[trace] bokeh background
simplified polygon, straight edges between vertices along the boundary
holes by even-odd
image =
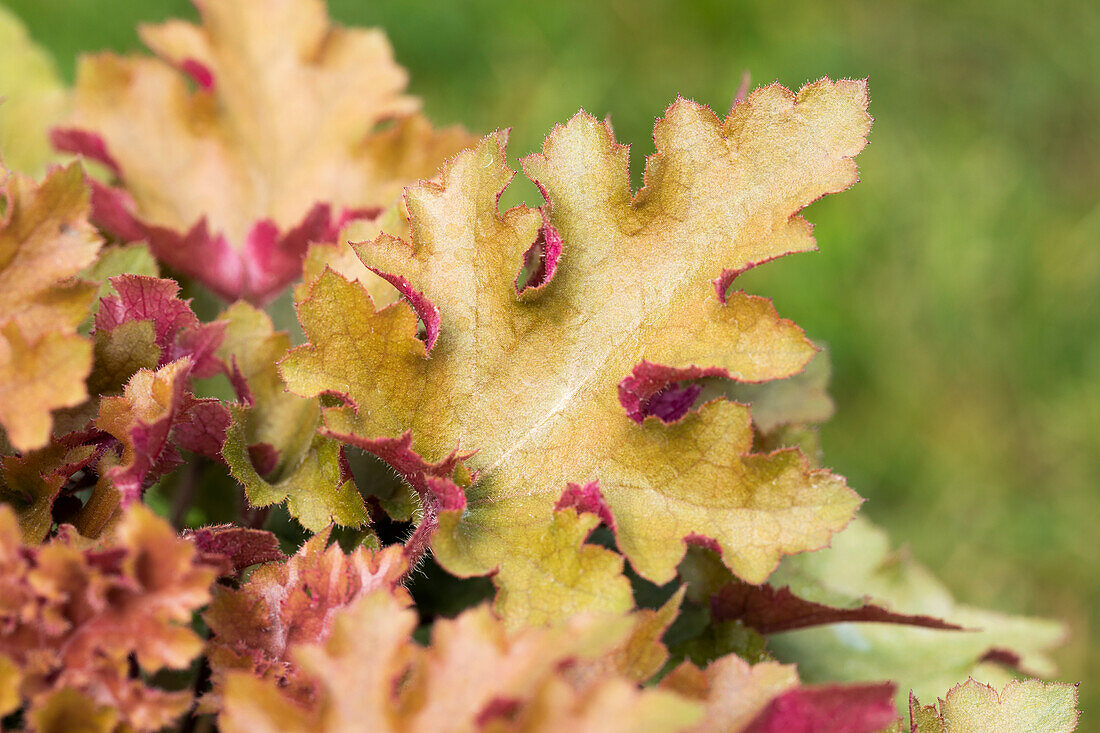
[[[783,259],[743,276],[743,287],[773,297],[780,311],[832,346],[837,416],[822,430],[826,461],[868,499],[864,511],[936,570],[961,600],[1002,610],[1057,617],[1069,623],[1073,637],[1058,657],[1065,679],[1082,681],[1083,731],[1100,715],[1100,640],[1100,267],[1100,5],[1079,0],[975,0],[888,2],[565,0],[548,3],[329,0],[333,16],[344,23],[383,26],[435,123],[460,123],[477,132],[510,125],[514,156],[535,150],[549,129],[582,107],[599,116],[610,115],[619,139],[633,145],[633,174],[639,179],[655,116],[678,94],[726,109],[747,69],[755,86],[777,80],[792,88],[821,77],[869,77],[875,126],[860,163],[862,183],[809,208],[822,252]],[[61,75],[71,81],[76,54],[101,48],[138,49],[134,23],[195,14],[187,0],[0,0],[26,22],[33,37],[54,53]],[[510,198],[540,202],[533,187],[518,186]]]

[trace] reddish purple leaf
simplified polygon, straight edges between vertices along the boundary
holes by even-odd
[[[524,283],[519,283],[519,275],[514,285],[517,295],[521,295],[528,290],[538,290],[544,287],[553,279],[563,248],[563,243],[559,233],[550,223],[548,219],[544,219],[535,241],[525,254],[524,265],[520,274],[524,271],[529,271]]]
[[[1020,654],[1010,649],[994,647],[988,650],[978,661],[979,663],[990,662],[1002,665],[1014,670],[1021,671],[1022,658]]]
[[[318,204],[308,211],[299,224],[284,232],[268,219],[259,220],[250,229],[240,250],[235,249],[223,234],[211,231],[204,217],[185,232],[146,223],[135,214],[135,202],[126,191],[92,181],[92,220],[103,230],[124,241],[146,241],[155,256],[174,270],[197,279],[226,301],[243,298],[262,305],[273,299],[288,284],[301,275],[301,263],[308,245],[313,242],[332,241],[349,221],[376,214],[375,209],[346,209],[335,217],[328,205]]]
[[[122,275],[109,279],[117,294],[103,298],[95,319],[96,331],[111,332],[124,323],[135,321],[151,321],[154,326],[154,341],[161,351],[158,367],[185,357],[192,359],[191,376],[201,378],[212,376],[225,368],[215,354],[223,339],[226,325],[224,321],[201,323],[190,307],[190,300],[178,299],[179,285],[172,280],[136,275]]]
[[[213,73],[210,68],[193,58],[185,58],[179,65],[180,70],[186,74],[193,80],[195,84],[205,91],[210,91],[214,88],[215,82],[215,78]]]
[[[424,339],[426,351],[430,352],[438,337],[441,323],[441,318],[439,310],[424,294],[414,289],[411,284],[405,277],[385,272],[373,267],[368,266],[368,269],[375,273],[395,287],[410,305],[425,328],[425,335]]]
[[[490,701],[475,718],[476,725],[482,727],[494,722],[506,723],[511,722],[521,707],[521,701],[514,698],[497,697]]]
[[[118,164],[108,151],[106,144],[102,136],[88,131],[75,128],[54,128],[49,132],[51,144],[58,150],[64,152],[69,152],[100,163],[109,168],[115,176],[120,176],[120,170]]]
[[[895,724],[898,716],[894,704],[894,683],[810,686],[793,689],[773,699],[745,730],[744,733],[877,733]]]
[[[929,616],[896,613],[882,606],[866,603],[854,608],[835,607],[799,598],[787,586],[777,589],[769,585],[754,586],[735,579],[711,597],[711,612],[715,621],[737,620],[763,634],[772,634],[820,625],[847,622],[871,622],[901,624],[944,630],[962,630],[960,626]]]
[[[398,438],[384,438],[366,439],[350,434],[341,434],[325,431],[328,436],[344,443],[358,447],[378,457],[387,463],[424,499],[428,497],[440,504],[449,504],[449,508],[460,509],[465,507],[465,498],[461,488],[450,480],[456,469],[469,455],[455,450],[437,463],[429,463],[413,450],[411,433],[407,432]]]
[[[225,441],[225,434],[231,420],[228,410],[220,401],[212,398],[196,399],[187,394],[184,406],[179,412],[173,428],[173,438],[179,447],[218,461],[222,460],[221,451]]]
[[[705,368],[695,367],[676,368],[643,361],[634,367],[631,374],[621,381],[618,388],[620,402],[633,420],[640,423],[650,416],[655,416],[667,423],[673,423],[684,417],[692,409],[703,388],[694,381],[709,377],[730,377],[729,373],[724,369],[716,367]]]
[[[249,458],[257,473],[261,476],[265,476],[271,473],[278,464],[279,458],[279,451],[270,443],[262,442],[248,446]],[[343,476],[341,478],[345,480]]]
[[[222,575],[230,575],[246,567],[262,563],[285,560],[286,556],[280,550],[278,539],[270,532],[227,525],[220,525],[185,531],[183,537],[192,541],[198,549],[200,561],[205,564],[219,568]]]
[[[715,552],[718,556],[722,556],[722,549],[720,544],[713,538],[694,532],[686,535],[683,539],[686,544],[703,548]]]
[[[614,519],[599,486],[598,481],[592,481],[582,486],[574,483],[569,483],[555,507],[555,511],[574,506],[579,512],[585,512],[596,514],[605,525],[614,530],[616,526]]]

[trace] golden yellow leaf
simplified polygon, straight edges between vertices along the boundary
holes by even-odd
[[[79,280],[75,276],[94,261],[102,243],[88,221],[89,195],[80,166],[75,164],[53,171],[40,186],[20,174],[11,174],[0,194],[5,208],[0,216],[0,421],[12,446],[21,451],[42,447],[49,441],[53,410],[76,406],[87,398],[85,382],[92,368],[92,343],[75,329],[84,320],[97,289],[96,284]]]
[[[292,351],[281,365],[288,387],[301,395],[338,394],[351,404],[325,410],[327,434],[358,444],[411,431],[413,447],[426,461],[439,461],[457,446],[478,452],[467,462],[476,475],[463,510],[444,511],[432,548],[446,569],[463,576],[495,573],[504,598],[523,596],[537,574],[541,593],[531,607],[600,608],[615,600],[578,588],[574,577],[548,561],[571,551],[553,527],[553,509],[569,482],[597,483],[614,523],[619,547],[641,575],[659,584],[672,579],[688,539],[717,543],[729,568],[749,582],[763,582],[782,555],[819,548],[851,519],[860,501],[839,476],[812,468],[796,451],[753,456],[751,420],[746,407],[722,401],[668,416],[652,408],[652,398],[690,378],[722,375],[745,381],[778,379],[800,372],[815,351],[798,327],[778,316],[768,300],[726,291],[734,273],[781,255],[814,247],[809,225],[796,213],[808,203],[856,181],[853,157],[863,146],[869,123],[863,82],[821,80],[794,94],[776,84],[756,91],[723,122],[705,107],[679,99],[656,127],[657,154],[648,160],[645,188],[631,195],[625,147],[615,144],[606,125],[581,112],[547,139],[543,153],[525,160],[525,172],[546,192],[547,211],[517,207],[500,215],[496,198],[514,174],[505,166],[504,135],[499,132],[446,165],[440,180],[408,189],[411,241],[384,236],[357,249],[368,267],[404,278],[406,296],[426,327],[424,343],[415,338],[415,316],[401,304],[376,311],[364,288],[326,271],[299,304],[299,316],[311,344]],[[530,288],[516,274],[536,243],[542,248],[543,271]]]

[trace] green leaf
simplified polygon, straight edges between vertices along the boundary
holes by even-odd
[[[69,102],[69,93],[60,80],[53,58],[28,36],[26,29],[14,12],[0,5],[0,161],[11,169],[35,176],[43,174],[47,164],[57,160],[47,136],[48,129],[58,123],[64,114]]]
[[[910,713],[913,733],[1070,733],[1076,729],[1079,716],[1076,706],[1078,695],[1076,685],[1044,682],[1037,680],[1009,681],[999,693],[994,687],[970,679],[954,687],[936,705],[922,706],[915,695],[910,697]]]
[[[233,476],[244,485],[249,503],[256,508],[286,502],[288,511],[310,532],[319,532],[331,523],[355,527],[364,525],[368,520],[365,505],[353,480],[341,478],[340,455],[341,445],[336,441],[319,436],[315,436],[296,464],[284,462],[279,478],[272,482],[259,475],[252,462],[245,437],[253,410],[246,407],[232,406],[232,423],[227,431],[223,454]]]
[[[1065,628],[1057,622],[985,611],[960,604],[926,568],[902,553],[891,550],[885,531],[858,517],[847,530],[834,537],[830,549],[787,559],[770,581],[775,585],[788,585],[799,597],[834,604],[843,599],[868,599],[900,613],[928,615],[964,627],[964,632],[874,623],[844,623],[778,634],[770,638],[769,647],[779,660],[798,663],[800,674],[806,682],[896,680],[899,684],[899,705],[904,704],[907,692],[912,688],[919,697],[931,697],[972,676],[979,680],[1000,685],[1013,678],[1009,671],[995,662],[997,650],[1005,650],[1018,657],[1017,668],[1032,675],[1049,675],[1056,671],[1046,652],[1064,639]]]

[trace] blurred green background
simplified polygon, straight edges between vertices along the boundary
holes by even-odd
[[[620,140],[633,144],[636,182],[655,118],[678,93],[725,110],[747,68],[755,85],[776,80],[794,88],[819,77],[869,77],[875,123],[869,146],[859,159],[862,182],[852,190],[811,206],[821,253],[784,259],[743,277],[744,288],[774,297],[780,312],[832,347],[837,415],[822,431],[826,458],[868,501],[864,511],[931,565],[964,601],[1004,610],[1059,617],[1068,621],[1074,636],[1059,656],[1065,679],[1083,680],[1083,708],[1100,715],[1100,641],[1093,638],[1100,622],[1100,218],[1100,6],[1079,0],[914,2],[654,2],[650,0],[540,3],[331,0],[332,13],[339,21],[385,27],[430,116],[438,123],[460,122],[476,132],[511,125],[514,156],[536,149],[549,129],[582,107],[599,116],[610,114]],[[137,49],[134,23],[195,14],[185,0],[0,0],[25,19],[33,36],[55,54],[62,74],[71,80],[76,53],[102,48]],[[539,203],[532,186],[516,194]]]

